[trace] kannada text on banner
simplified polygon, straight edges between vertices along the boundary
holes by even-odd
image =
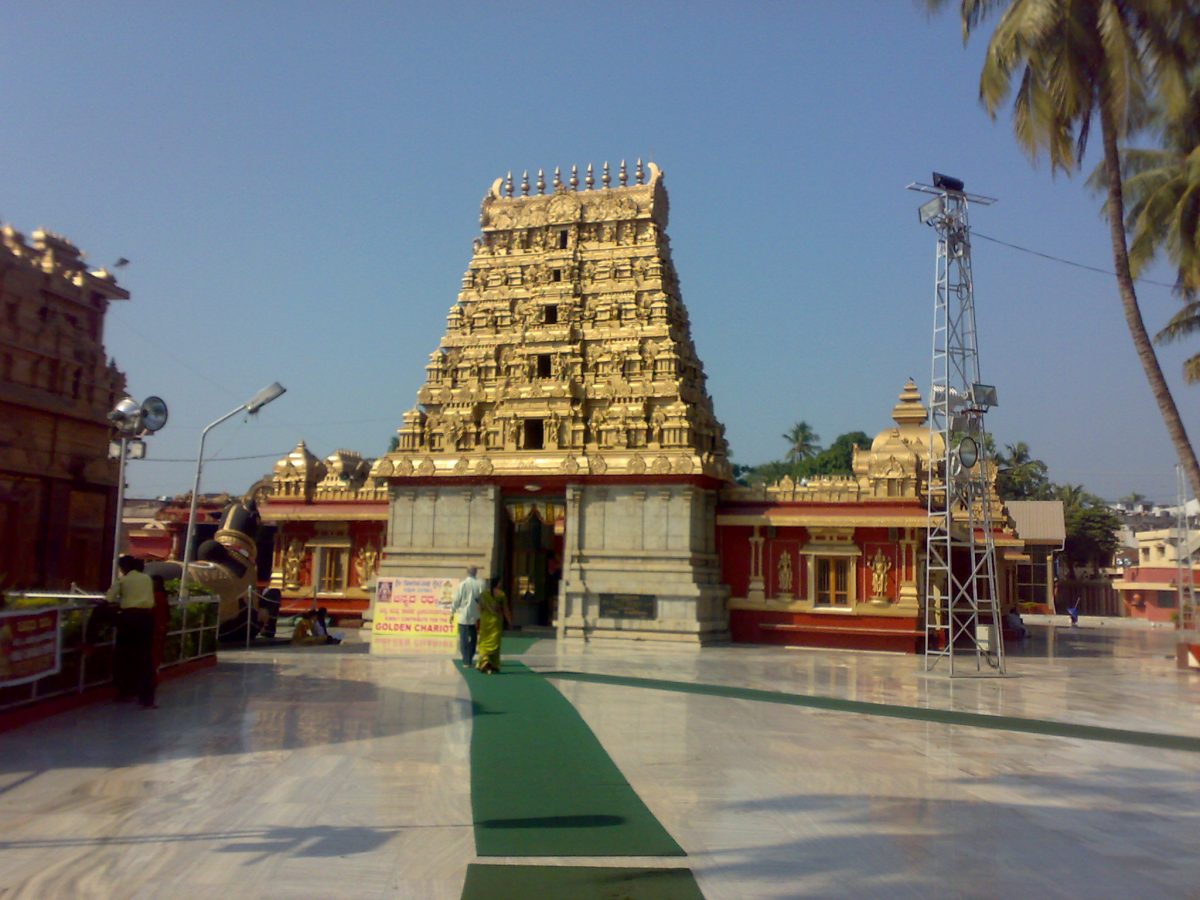
[[[58,673],[61,665],[61,648],[58,609],[32,609],[0,612],[0,686],[17,685]]]
[[[371,653],[381,655],[436,654],[455,655],[457,646],[457,628],[449,619],[456,583],[449,578],[378,578],[372,628]]]

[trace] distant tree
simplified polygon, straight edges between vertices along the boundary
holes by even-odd
[[[996,486],[997,493],[1003,500],[1018,500],[1045,499],[1049,495],[1050,487],[1046,463],[1032,457],[1028,444],[1024,442],[1006,445],[1004,453],[997,456],[996,460],[998,467]]]
[[[852,467],[854,448],[869,449],[873,441],[865,432],[856,431],[840,435],[828,448],[801,462],[795,468],[794,476],[798,479],[824,475],[853,475]]]
[[[733,479],[735,483],[743,486],[749,486],[749,477],[754,471],[755,467],[734,462],[732,462],[731,467]]]
[[[1116,534],[1121,524],[1117,515],[1100,502],[1088,502],[1068,507],[1064,502],[1064,517],[1066,528],[1066,538],[1063,550],[1073,577],[1076,567],[1097,568],[1108,565],[1119,544]]]
[[[746,467],[745,484],[749,485],[772,484],[787,476],[793,476],[795,467],[784,461],[774,460],[751,467]]]
[[[1141,505],[1147,500],[1146,496],[1136,492],[1130,494],[1120,498],[1118,502],[1122,505],[1129,509],[1135,509]]]
[[[1064,484],[1052,486],[1052,498],[1063,502],[1064,515],[1092,504],[1097,504],[1101,502],[1098,498],[1088,492],[1083,485],[1073,484]]]
[[[788,463],[795,464],[812,457],[820,453],[819,437],[805,421],[800,421],[795,424],[782,436],[789,446],[785,459]]]
[[[394,452],[398,449],[399,445],[399,438],[397,435],[393,435],[389,441],[388,452]]]
[[[1116,533],[1121,524],[1119,517],[1109,509],[1103,500],[1077,484],[1052,485],[1052,498],[1062,502],[1066,537],[1064,545],[1064,554],[1072,578],[1077,567],[1100,567],[1108,564],[1118,545]]]

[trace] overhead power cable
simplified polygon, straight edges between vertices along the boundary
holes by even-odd
[[[287,455],[288,450],[281,454],[277,453],[232,457],[210,457],[205,459],[205,464],[215,462],[252,460],[261,459],[279,459]],[[147,462],[172,463],[189,463],[196,464],[196,458],[154,458],[149,456],[137,461],[140,463]]]
[[[1077,262],[1018,245],[989,236],[973,229],[971,235],[1003,246],[1048,260],[1108,276],[1115,277],[1115,272],[1110,270]],[[1174,289],[1176,285],[1146,278],[1137,278],[1136,282]]]

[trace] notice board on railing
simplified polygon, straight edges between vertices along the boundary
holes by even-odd
[[[22,684],[59,673],[61,666],[60,612],[56,607],[35,609],[23,609],[0,612],[0,687]]]
[[[457,628],[449,619],[456,583],[452,579],[440,578],[389,577],[378,579],[377,583],[371,639],[371,653],[381,655],[438,654],[455,655],[457,644]]]

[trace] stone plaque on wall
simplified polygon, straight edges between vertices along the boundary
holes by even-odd
[[[600,593],[599,617],[604,618],[611,618],[653,620],[657,619],[657,610],[656,597],[652,595]]]

